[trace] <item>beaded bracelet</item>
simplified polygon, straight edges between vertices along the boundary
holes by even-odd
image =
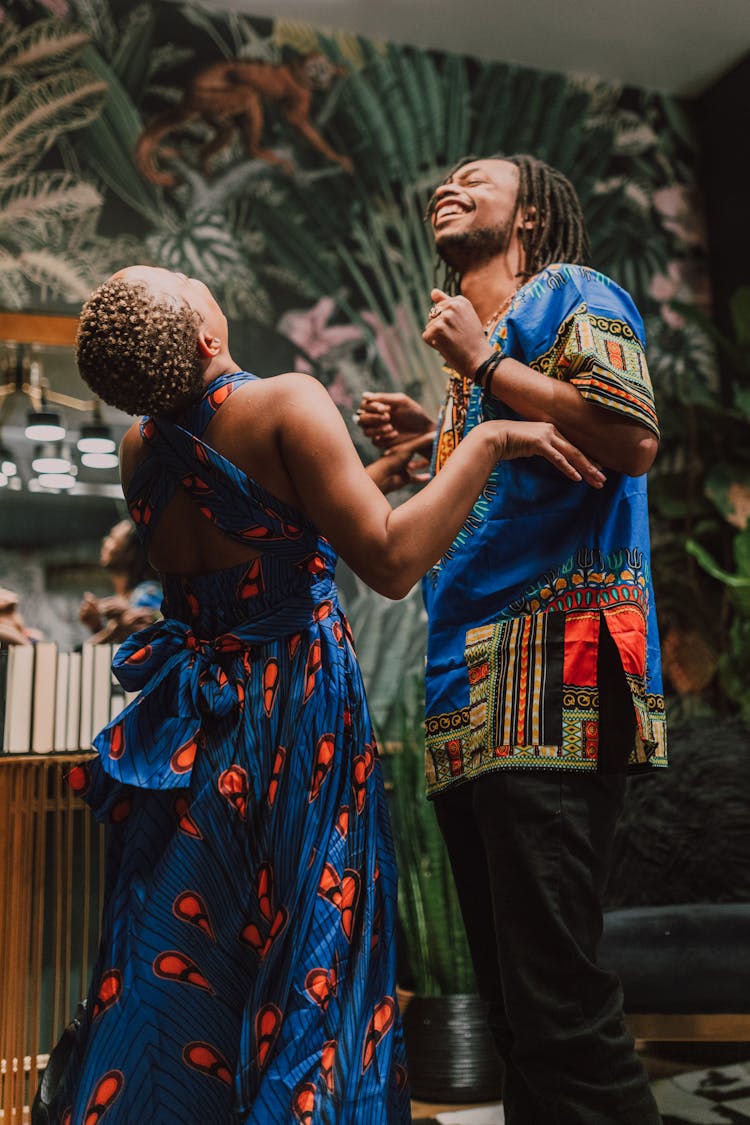
[[[504,354],[500,351],[494,351],[486,360],[481,363],[474,373],[473,380],[482,390],[486,390],[490,382],[494,372],[504,357]]]

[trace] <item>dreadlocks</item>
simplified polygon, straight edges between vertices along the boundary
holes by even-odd
[[[464,165],[482,159],[503,160],[516,166],[519,171],[519,185],[515,209],[534,208],[536,222],[530,227],[523,227],[520,237],[524,253],[524,268],[519,276],[522,283],[554,262],[565,262],[573,264],[586,264],[589,256],[589,244],[581,205],[573,185],[561,172],[542,161],[528,154],[505,156],[497,153],[485,158],[473,155],[465,157],[452,168],[442,183],[446,182]],[[452,296],[459,291],[460,275],[453,267],[446,267],[441,287]],[[427,217],[431,216],[434,205],[434,196],[428,205]],[[436,264],[436,276],[442,262]]]

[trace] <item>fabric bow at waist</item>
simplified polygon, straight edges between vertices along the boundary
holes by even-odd
[[[189,785],[194,759],[203,739],[203,723],[208,716],[218,719],[232,715],[244,705],[244,683],[249,670],[247,649],[307,629],[315,620],[316,607],[328,599],[338,608],[335,584],[329,578],[315,584],[314,596],[292,596],[279,605],[209,640],[199,638],[187,623],[167,618],[134,634],[120,646],[113,660],[113,671],[126,691],[141,693],[92,740],[105,772],[122,783],[150,789],[180,788]]]

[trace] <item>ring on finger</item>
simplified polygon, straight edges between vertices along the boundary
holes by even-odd
[[[440,307],[434,304],[430,308],[428,316],[432,319],[439,315],[442,311]]]

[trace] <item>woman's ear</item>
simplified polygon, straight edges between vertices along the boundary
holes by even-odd
[[[197,341],[198,351],[202,358],[210,359],[219,354],[222,348],[222,343],[220,338],[202,329],[198,331]]]

